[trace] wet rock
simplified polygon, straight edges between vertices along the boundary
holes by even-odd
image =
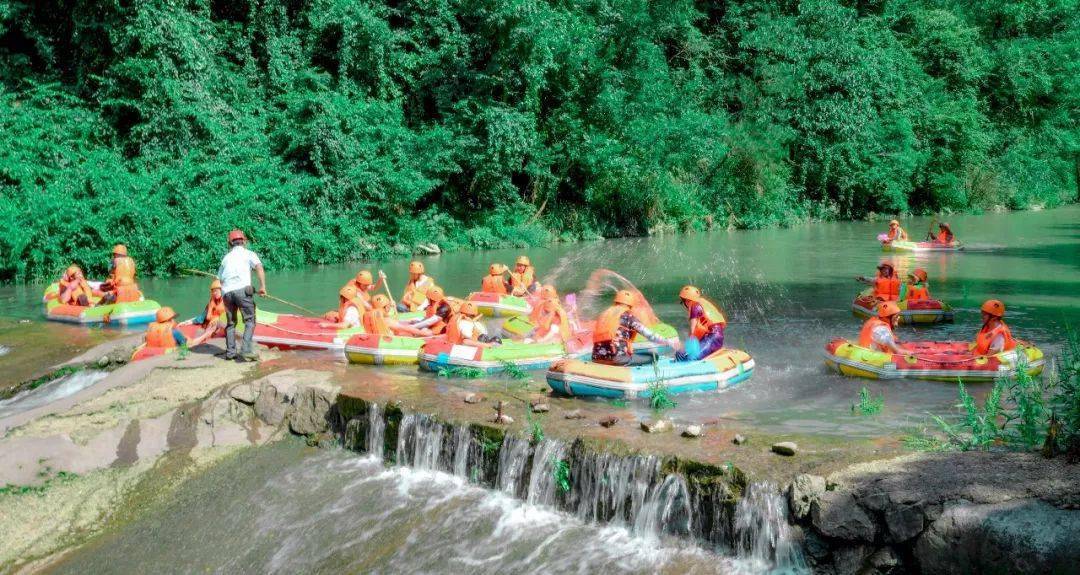
[[[463,401],[468,404],[475,404],[479,403],[485,399],[481,395],[474,393],[469,393],[464,396]]]
[[[670,420],[662,419],[657,420],[645,421],[639,423],[642,430],[648,433],[660,433],[670,431],[673,426]]]
[[[811,519],[814,526],[821,534],[830,537],[850,541],[860,541],[873,542],[877,531],[875,523],[857,503],[853,496],[849,493],[841,491],[827,491],[820,494],[819,499],[811,504]]]
[[[439,246],[433,243],[420,243],[422,244],[417,244],[414,250],[414,253],[424,255],[436,255],[441,253],[441,250]]]
[[[580,409],[577,409],[566,412],[564,415],[564,418],[570,420],[577,419],[581,419],[585,418]]]
[[[497,424],[509,425],[514,423],[514,419],[510,416],[506,414],[500,413],[493,419],[493,422]]]
[[[798,447],[796,443],[792,442],[780,442],[772,445],[771,450],[775,453],[786,456],[793,456],[797,453]]]
[[[864,573],[864,566],[866,561],[874,552],[873,548],[867,545],[857,545],[836,549],[832,553],[832,566],[831,573],[838,575],[854,575]]]
[[[688,425],[681,434],[685,437],[692,438],[700,438],[703,432],[702,426],[698,425]]]
[[[901,543],[912,539],[920,534],[924,528],[924,517],[921,506],[916,505],[898,504],[887,509],[885,513],[885,521],[887,529],[888,540],[895,543]]]
[[[258,394],[254,386],[249,383],[245,383],[236,386],[230,389],[229,394],[232,399],[247,405],[254,405],[258,398]]]
[[[744,444],[748,441],[747,437],[741,434],[737,434],[733,437],[732,442],[736,445],[740,445]]]
[[[820,497],[826,490],[826,482],[823,477],[807,474],[799,474],[788,487],[788,497],[790,510],[796,519],[802,519],[809,515],[813,504],[818,501]]]
[[[117,348],[112,351],[108,354],[108,358],[111,363],[118,365],[126,364],[131,356],[132,350]]]
[[[96,362],[97,366],[103,368],[107,367],[110,363],[110,359],[108,355],[103,355]]]
[[[531,405],[531,409],[533,413],[548,413],[550,410],[550,406],[546,403],[538,402]]]
[[[610,416],[599,421],[600,425],[606,428],[610,428],[619,422],[619,418],[614,416]]]
[[[932,523],[916,542],[915,557],[922,572],[931,574],[976,573],[1075,573],[1080,560],[1080,513],[1057,508],[1037,499],[1018,499],[1007,502],[981,505],[962,502],[946,506],[940,518]]]
[[[288,418],[290,430],[294,433],[302,435],[311,435],[326,432],[330,427],[331,413],[335,406],[338,393],[337,389],[332,386],[321,384],[300,387],[294,397]]]
[[[290,373],[286,371],[272,374],[253,383],[259,390],[259,394],[254,406],[255,413],[265,423],[272,426],[280,425],[285,419],[296,391],[297,384]]]
[[[873,568],[876,573],[882,575],[888,575],[899,570],[897,568],[900,564],[900,558],[894,549],[890,547],[884,547],[874,552],[865,562],[868,566]]]

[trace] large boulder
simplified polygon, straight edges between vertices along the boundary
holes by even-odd
[[[843,491],[826,491],[811,506],[811,517],[813,525],[820,533],[828,537],[849,541],[858,541],[873,542],[878,529],[874,522],[858,504],[850,493]]]
[[[313,435],[327,431],[331,426],[332,411],[336,403],[338,388],[329,384],[323,384],[303,385],[299,387],[292,401],[292,408],[288,416],[290,430],[296,434],[305,435]]]
[[[915,555],[922,572],[932,574],[994,573],[1027,573],[1056,574],[1077,573],[1080,568],[1080,511],[1057,508],[1036,499],[1019,499],[1006,502],[982,505],[963,502],[949,504],[918,540],[915,547]]]
[[[812,504],[819,500],[820,496],[826,491],[826,482],[823,477],[807,474],[799,474],[788,488],[789,506],[793,515],[797,519],[802,519],[810,514]]]

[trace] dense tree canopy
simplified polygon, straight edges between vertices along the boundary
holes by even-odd
[[[1080,173],[1080,4],[1077,0],[728,0],[18,0],[0,2],[0,281],[53,275],[73,260],[101,272],[106,246],[128,243],[145,272],[211,266],[226,231],[235,225],[251,232],[271,266],[337,261],[410,250],[421,241],[448,247],[484,247],[714,226],[759,227],[816,218],[858,218],[870,213],[1052,206],[1077,198]]]

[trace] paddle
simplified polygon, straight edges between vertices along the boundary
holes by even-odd
[[[935,214],[930,221],[928,230],[927,235],[927,240],[932,241],[935,239],[935,235],[933,232],[934,226],[938,219],[937,215]]]
[[[382,282],[387,295],[393,308],[396,313],[397,305],[389,287],[387,277],[383,270],[379,270],[378,274]]]
[[[302,311],[311,316],[318,316],[317,312],[311,310],[302,306],[268,294],[259,294],[263,297],[282,304],[290,306]],[[193,275],[198,275],[211,278],[217,278],[217,276],[213,274],[199,270],[187,268],[180,268],[179,271]]]

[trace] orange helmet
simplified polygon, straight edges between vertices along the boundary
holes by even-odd
[[[445,299],[445,295],[443,289],[437,286],[433,286],[427,290],[427,297],[429,301],[434,302],[439,302]]]
[[[546,301],[551,300],[558,300],[558,294],[555,285],[547,284],[542,286],[540,293],[542,299]]]
[[[629,306],[633,306],[636,301],[634,294],[628,290],[620,290],[616,292],[614,299],[614,303]]]
[[[882,319],[888,319],[902,312],[901,311],[895,302],[887,301],[878,305],[878,317]]]
[[[877,267],[877,269],[881,269],[885,267],[895,271],[895,268],[893,263],[887,260],[882,260]]]
[[[159,323],[163,323],[173,319],[177,314],[171,307],[166,306],[159,308],[156,313],[156,321]]]
[[[480,315],[476,306],[473,302],[467,301],[464,301],[459,308],[459,313],[467,317],[475,317]]]
[[[694,286],[690,285],[686,285],[680,290],[679,295],[680,298],[685,300],[694,301],[701,299],[702,295],[700,289]]]
[[[223,289],[222,288],[222,284],[220,280],[218,279],[214,279],[211,283],[209,287],[210,291]]]
[[[951,231],[950,224],[946,222],[940,222],[939,225],[939,229],[942,229]]]
[[[901,223],[897,220],[894,219],[889,222],[889,226],[892,227],[898,227],[900,224]]]
[[[355,278],[355,282],[360,285],[369,286],[373,284],[373,278],[371,272],[367,270],[363,270],[358,272]]]
[[[928,276],[926,270],[922,268],[917,268],[912,271],[910,275],[914,277],[921,282],[927,282]]]
[[[241,240],[246,241],[246,237],[244,233],[238,229],[234,229],[228,233],[228,242],[231,243],[237,240]]]
[[[494,263],[489,266],[489,275],[501,275],[504,270],[502,264]]]
[[[409,264],[408,270],[410,273],[421,274],[425,273],[425,268],[423,263],[418,261],[414,261]]]
[[[1005,304],[999,300],[991,299],[983,303],[980,310],[983,312],[999,318],[1003,317],[1005,313]]]
[[[354,299],[357,296],[358,292],[355,286],[350,285],[346,285],[339,290],[339,295],[343,298],[350,300]]]
[[[118,244],[113,247],[112,254],[115,255],[128,256],[128,251],[125,245],[121,244]]]
[[[81,269],[76,265],[71,265],[66,269],[65,274],[66,276],[73,277],[76,273],[81,273]]]
[[[391,304],[388,297],[382,294],[376,294],[372,299],[372,304],[375,309],[384,309]]]
[[[530,266],[532,265],[530,259],[525,255],[520,255],[516,260],[516,265],[521,265]]]

